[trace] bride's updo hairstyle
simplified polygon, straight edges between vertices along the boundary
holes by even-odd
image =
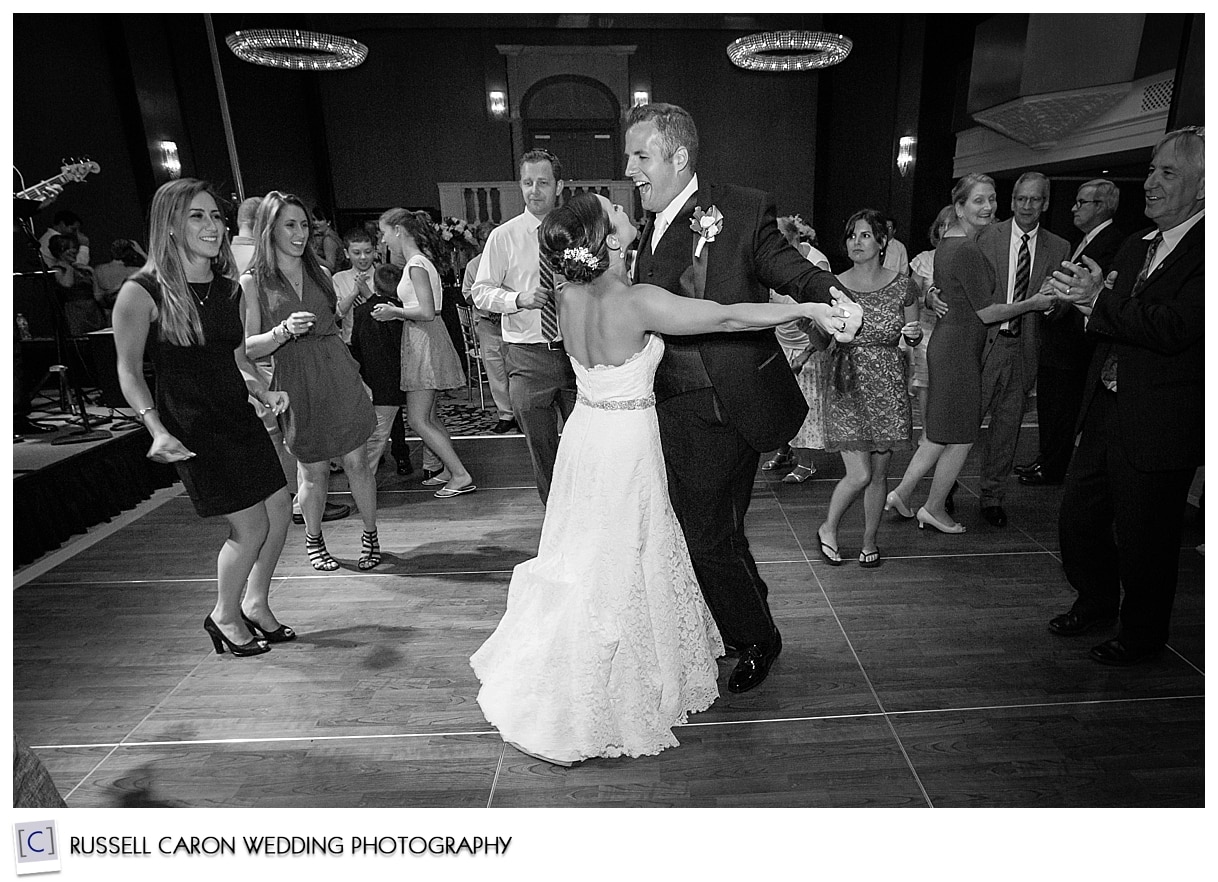
[[[548,214],[540,226],[540,242],[541,256],[548,261],[554,271],[561,274],[570,282],[586,284],[600,276],[609,267],[609,251],[606,240],[612,229],[609,219],[598,197],[590,192],[582,192]]]

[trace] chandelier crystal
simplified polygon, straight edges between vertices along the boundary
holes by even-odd
[[[759,33],[737,39],[726,48],[731,61],[739,67],[751,70],[782,72],[814,70],[831,66],[844,60],[851,51],[853,42],[843,35],[824,32],[791,30]]]
[[[296,70],[330,71],[356,67],[366,59],[369,49],[362,43],[347,37],[301,30],[259,28],[234,32],[226,38],[226,43],[235,55],[245,61],[261,65]]]

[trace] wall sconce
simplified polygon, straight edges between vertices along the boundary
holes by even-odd
[[[176,142],[167,140],[158,141],[157,146],[160,152],[162,167],[170,179],[178,179],[181,174],[181,166]]]
[[[632,98],[632,106],[638,106],[650,103],[650,93],[646,90],[634,90]]]
[[[914,166],[916,159],[916,137],[910,136],[904,136],[899,139],[899,146],[897,160],[898,169],[902,177],[905,177],[910,169]]]
[[[488,91],[488,105],[491,116],[497,119],[502,119],[507,115],[506,93],[502,91]]]

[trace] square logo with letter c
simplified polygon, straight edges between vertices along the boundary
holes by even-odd
[[[60,871],[59,843],[55,820],[20,822],[13,824],[16,870],[17,875],[25,875]]]

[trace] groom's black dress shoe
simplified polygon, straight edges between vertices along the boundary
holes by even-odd
[[[1014,466],[1013,472],[1018,476],[1022,476],[1041,469],[1042,466],[1039,460],[1027,464]]]
[[[1115,666],[1130,666],[1156,658],[1160,655],[1163,649],[1163,645],[1154,645],[1142,647],[1131,647],[1122,642],[1120,638],[1115,638],[1091,648],[1089,654],[1090,658],[1103,664]]]
[[[738,663],[728,681],[728,690],[733,693],[742,693],[750,690],[761,684],[766,678],[772,665],[780,653],[782,645],[780,633],[775,628],[772,640],[768,645],[750,644],[741,649]]]
[[[1029,486],[1048,486],[1059,485],[1063,483],[1063,479],[1058,477],[1052,476],[1046,473],[1042,468],[1038,467],[1035,469],[1020,475],[1017,480],[1021,484]]]
[[[1064,636],[1072,636],[1084,633],[1098,626],[1115,624],[1118,617],[1116,613],[1093,615],[1086,615],[1072,610],[1064,614],[1059,615],[1050,620],[1048,627],[1051,632]]]
[[[1001,506],[983,506],[980,511],[982,518],[995,527],[1005,527],[1008,522],[1007,515]]]

